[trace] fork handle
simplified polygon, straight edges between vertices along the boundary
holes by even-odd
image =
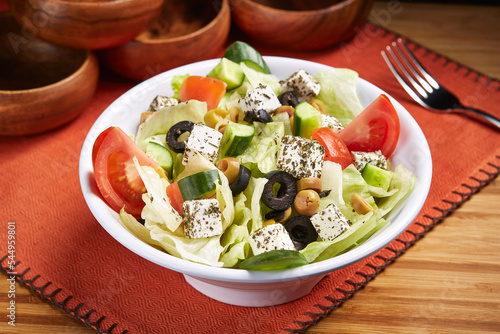
[[[461,106],[457,106],[457,109],[465,110],[466,111],[474,115],[475,115],[484,120],[490,124],[494,126],[499,130],[500,130],[500,119],[497,118],[481,110],[473,108],[460,105]]]

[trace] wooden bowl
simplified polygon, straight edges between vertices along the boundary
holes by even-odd
[[[115,46],[129,41],[146,29],[149,23],[159,14],[163,0],[48,0],[9,0],[9,6],[16,20],[31,33],[35,33],[39,37],[52,43],[70,47],[85,49],[100,49]]]
[[[91,51],[72,49],[54,45],[32,36],[26,37],[23,30],[9,12],[0,12],[0,135],[24,135],[44,132],[59,126],[73,119],[85,109],[92,98],[97,85],[99,68],[97,58]]]
[[[204,59],[214,57],[223,46],[229,33],[230,25],[230,17],[229,0],[208,1],[204,0],[171,0],[165,2],[161,13],[147,30],[131,41],[119,46],[99,52],[102,63],[115,72],[131,79],[144,80],[172,68]]]
[[[236,25],[252,38],[273,46],[294,50],[309,50],[320,49],[348,39],[354,35],[361,27],[365,21],[372,7],[373,0],[291,0],[287,1],[271,0],[232,0],[233,18]]]

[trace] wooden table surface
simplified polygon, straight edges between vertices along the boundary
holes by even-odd
[[[309,329],[307,333],[500,333],[500,180],[494,180],[467,202],[340,308]],[[374,6],[371,19],[381,25],[385,26],[461,63],[492,77],[500,78],[500,6],[445,5],[391,1],[378,1]],[[28,333],[32,334],[61,333],[83,334],[96,332],[60,309],[41,299],[27,288],[16,282],[16,327],[7,326],[5,312],[9,300],[8,296],[9,284],[3,271],[0,275],[0,333]]]

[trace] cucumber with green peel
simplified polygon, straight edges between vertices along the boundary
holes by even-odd
[[[265,252],[249,258],[241,262],[238,266],[239,269],[258,271],[283,270],[302,266],[308,264],[308,262],[304,256],[300,252],[292,250],[270,250],[272,251]]]
[[[270,74],[271,72],[268,66],[259,52],[252,47],[246,43],[240,41],[236,41],[227,48],[222,58],[226,58],[238,64],[242,62],[251,68],[266,74]]]
[[[211,77],[220,80],[224,81],[227,85],[227,90],[233,89],[241,85],[245,77],[245,75],[241,68],[239,64],[234,62],[227,58],[222,58],[220,62],[207,74],[207,77]]]
[[[150,157],[156,162],[167,172],[169,177],[172,177],[172,172],[174,161],[171,152],[167,148],[160,144],[152,141],[147,144],[146,150],[146,154]]]
[[[215,194],[216,188],[216,182],[220,181],[218,169],[213,169],[205,171],[199,172],[185,177],[177,181],[180,192],[182,197],[184,201],[197,199],[210,197]]]
[[[393,172],[380,168],[369,163],[367,163],[363,169],[362,176],[366,183],[373,186],[382,188],[383,190],[387,191],[392,180],[393,176]]]
[[[220,148],[221,156],[226,157],[235,157],[244,153],[249,146],[255,133],[255,127],[239,123],[228,122],[222,138]]]
[[[292,131],[295,136],[300,136],[304,138],[310,139],[312,135],[313,130],[320,127],[322,122],[321,113],[317,109],[307,102],[301,102],[295,107],[294,114],[293,131]]]

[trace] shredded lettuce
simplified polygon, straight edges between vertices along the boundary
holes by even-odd
[[[255,134],[247,150],[241,155],[237,157],[239,161],[251,170],[253,175],[259,172],[264,175],[271,171],[276,169],[276,158],[280,148],[281,140],[284,135],[284,127],[283,123],[279,122],[262,123],[254,122]]]
[[[328,206],[329,204],[334,203],[338,206],[345,204],[342,194],[342,183],[342,168],[340,164],[334,162],[328,161],[324,161],[321,176],[321,180],[322,190],[328,190],[331,192],[325,197],[321,198],[320,202],[320,206],[318,210],[322,210]]]
[[[357,72],[344,68],[334,68],[314,74],[313,76],[319,83],[321,87],[320,94],[316,97],[324,103],[326,109],[326,113],[337,118],[344,126],[354,119],[363,109],[357,95],[356,89],[356,85],[358,78]]]
[[[245,79],[250,85],[251,89],[254,89],[261,84],[265,84],[269,85],[276,95],[280,94],[281,85],[280,85],[279,80],[275,75],[262,73],[255,70],[249,67],[243,63],[240,63],[240,66],[245,75]]]
[[[150,231],[133,216],[129,214],[122,208],[119,214],[121,222],[126,229],[138,238],[144,242],[153,246],[158,249],[161,244],[151,238]]]
[[[189,75],[190,74],[186,74],[184,75],[174,75],[172,79],[172,88],[174,92],[172,98],[179,99],[179,92],[183,82]]]
[[[145,151],[150,138],[157,135],[167,133],[171,126],[181,121],[188,120],[195,123],[202,122],[203,118],[207,111],[207,103],[194,100],[190,100],[185,103],[181,103],[173,106],[165,107],[155,112],[143,123],[139,126],[135,140],[136,144],[143,150]]]
[[[136,168],[145,186],[147,191],[142,197],[145,204],[145,206],[141,214],[142,219],[151,219],[157,222],[161,222],[171,231],[175,231],[182,223],[182,217],[171,205],[166,193],[166,189],[169,184],[168,180],[166,178],[162,177],[152,168],[148,166],[140,166],[136,157],[133,158]]]

